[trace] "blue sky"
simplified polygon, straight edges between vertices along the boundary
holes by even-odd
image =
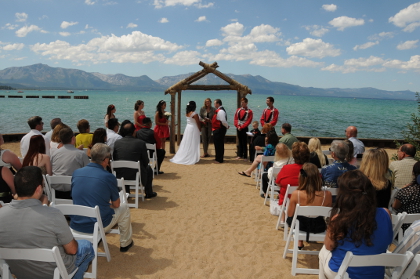
[[[262,1],[240,0],[141,0],[137,1],[99,0],[2,0],[0,23],[0,69],[43,63],[53,67],[74,68],[90,72],[109,74],[120,73],[131,76],[147,75],[155,80],[165,76],[200,71],[199,61],[210,63],[218,61],[220,71],[226,73],[260,75],[270,80],[289,83],[307,87],[329,88],[333,87],[348,88],[373,87],[386,90],[405,90],[420,91],[420,2],[399,0],[368,1],[266,0]]]

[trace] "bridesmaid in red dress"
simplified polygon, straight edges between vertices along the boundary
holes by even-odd
[[[146,118],[144,111],[142,110],[144,107],[144,102],[140,100],[139,100],[135,103],[134,110],[135,110],[134,112],[133,119],[134,117],[135,130],[137,131],[143,128],[144,128],[143,122],[144,118]]]
[[[155,121],[156,125],[154,129],[154,131],[156,134],[159,139],[160,137],[161,143],[161,148],[165,150],[165,142],[166,138],[168,138],[170,134],[169,133],[168,119],[164,115],[166,107],[166,103],[164,100],[160,100],[156,108]]]

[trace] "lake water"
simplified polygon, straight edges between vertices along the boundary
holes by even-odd
[[[353,125],[359,129],[359,138],[398,139],[402,138],[401,132],[410,120],[411,114],[417,111],[417,101],[340,98],[305,96],[292,96],[272,95],[275,99],[275,107],[279,109],[280,115],[276,130],[280,134],[281,123],[288,122],[292,125],[292,133],[297,136],[338,137],[343,137],[346,126]],[[121,123],[125,119],[133,120],[134,104],[136,100],[143,100],[145,104],[144,113],[153,120],[157,104],[161,99],[167,101],[167,110],[170,111],[170,95],[166,95],[162,92],[121,92],[99,91],[75,91],[73,95],[61,90],[52,91],[26,91],[22,93],[0,91],[0,95],[39,95],[40,99],[26,99],[0,98],[0,133],[26,133],[29,129],[26,119],[37,114],[43,118],[45,131],[49,131],[49,121],[53,118],[58,117],[77,132],[76,124],[79,119],[86,118],[90,123],[92,133],[96,128],[104,127],[103,120],[108,104],[114,104],[117,110],[115,114]],[[205,98],[209,97],[213,100],[217,98],[221,99],[228,115],[228,122],[231,127],[227,133],[232,135],[236,133],[233,127],[233,118],[236,107],[236,91],[205,92],[201,91],[183,91],[181,108],[184,116],[185,105],[191,100],[196,101],[198,107],[201,107]],[[267,95],[255,94],[246,96],[249,100],[249,107],[254,111],[254,119],[258,121],[265,106],[265,100]],[[45,99],[40,97],[44,95],[53,95],[57,96],[70,95],[72,99]],[[81,95],[87,95],[90,99],[73,99],[73,96]],[[186,120],[182,115],[181,132],[183,132]]]

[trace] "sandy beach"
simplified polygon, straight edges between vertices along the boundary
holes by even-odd
[[[282,228],[278,231],[274,228],[278,217],[270,214],[269,207],[263,205],[263,201],[255,187],[255,180],[236,174],[249,166],[248,162],[234,159],[236,148],[234,144],[227,144],[225,157],[226,161],[222,164],[214,164],[211,157],[203,159],[197,164],[192,166],[176,165],[168,161],[173,155],[168,155],[161,168],[165,173],[154,178],[154,189],[158,194],[157,198],[139,202],[139,209],[131,209],[134,246],[128,253],[119,253],[119,236],[107,234],[107,240],[110,246],[112,260],[108,263],[104,257],[100,257],[98,263],[98,278],[295,278],[291,274],[291,254],[285,259],[281,258],[285,244]],[[317,268],[319,259],[315,256],[301,255],[298,262],[299,267]],[[10,149],[20,156],[19,143],[6,143],[1,148]],[[322,244],[305,244],[305,249],[320,249]],[[296,278],[319,278],[315,275],[298,275]],[[389,154],[395,153],[396,150],[387,149]],[[330,146],[322,146],[326,150]]]

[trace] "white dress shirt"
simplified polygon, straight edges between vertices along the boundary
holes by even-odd
[[[122,138],[122,136],[116,133],[112,130],[107,128],[106,130],[107,132],[107,144],[111,149],[111,154],[113,154],[113,152],[115,141],[116,141]]]
[[[229,126],[226,120],[226,113],[222,108],[221,110],[222,106],[221,106],[217,109],[220,109],[217,114],[217,115],[216,119],[220,121],[221,121],[222,125],[226,127],[228,130]]]
[[[357,155],[358,154],[363,154],[365,150],[365,146],[364,146],[363,142],[362,142],[358,139],[354,137],[350,137],[349,139],[353,144],[354,148],[354,152],[353,154],[355,158]]]
[[[46,155],[50,156],[50,142],[49,140],[45,138],[41,132],[35,129],[33,129],[21,139],[20,145],[20,149],[22,158],[24,158],[25,157],[27,153],[29,148],[30,142],[31,137],[35,135],[40,135],[44,138],[45,142]]]

